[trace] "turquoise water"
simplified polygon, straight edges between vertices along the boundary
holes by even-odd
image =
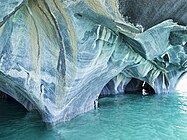
[[[61,124],[55,126],[45,125],[41,120],[37,112],[27,112],[18,104],[16,102],[0,101],[0,139],[3,140],[178,140],[187,140],[187,94],[176,94],[166,94],[160,95],[146,96],[131,94],[126,95],[122,96],[118,96],[111,98],[106,98],[100,99],[100,108],[78,116],[71,121]]]

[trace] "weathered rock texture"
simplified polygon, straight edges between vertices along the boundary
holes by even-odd
[[[133,0],[118,1],[110,0],[27,0],[3,1],[1,0],[0,5],[0,84],[0,90],[8,94],[17,100],[29,110],[36,109],[40,112],[44,120],[48,122],[54,122],[68,120],[79,114],[90,110],[94,108],[94,102],[100,95],[117,94],[124,91],[125,87],[133,77],[146,82],[153,87],[156,93],[166,92],[174,90],[177,83],[182,74],[186,73],[187,61],[187,40],[186,15],[186,5],[183,0],[178,0],[176,4],[184,10],[180,13],[183,26],[166,19],[176,17],[175,22],[178,18],[177,13],[172,11],[167,13],[168,17],[161,19],[162,16],[157,13],[167,14],[163,11],[159,11],[161,7],[168,9],[174,5],[169,2],[161,1],[155,5],[149,1],[139,0],[148,5],[144,10],[144,5],[139,5],[139,1]],[[129,23],[128,20],[137,24],[142,24],[146,30],[142,33],[142,27]],[[148,17],[151,10],[155,10],[153,13],[157,18]],[[137,7],[140,9],[142,18],[138,15]],[[123,19],[130,15],[132,19]],[[128,14],[133,12],[133,16]],[[157,24],[159,22],[163,23]]]

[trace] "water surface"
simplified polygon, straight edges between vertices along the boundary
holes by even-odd
[[[100,107],[96,110],[91,111],[87,113],[80,115],[72,120],[72,121],[61,124],[54,126],[49,126],[42,122],[37,112],[28,112],[21,106],[15,102],[4,101],[0,100],[0,139],[5,140],[35,140],[103,140],[167,140],[165,139],[174,140],[187,140],[187,94],[172,93],[170,94],[164,94],[160,95],[146,96],[131,94],[126,95],[122,96],[116,96],[112,98],[104,98],[100,99]]]

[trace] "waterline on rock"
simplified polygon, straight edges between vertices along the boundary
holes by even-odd
[[[99,100],[100,107],[87,113],[80,115],[68,122],[63,123],[53,126],[44,124],[38,114],[33,112],[29,112],[24,116],[20,117],[20,114],[15,113],[16,108],[7,110],[4,114],[5,115],[7,111],[6,122],[2,121],[3,119],[1,114],[0,117],[0,139],[7,140],[16,138],[19,139],[31,140],[35,139],[40,140],[60,140],[58,139],[78,140],[99,139],[97,140],[130,139],[173,139],[171,140],[180,139],[185,139],[187,135],[187,94],[181,93],[168,93],[170,94],[154,95],[148,96],[144,96],[140,94],[129,94],[103,98]],[[8,119],[12,117],[9,116],[10,112],[14,113],[15,117],[17,114],[17,119]],[[0,110],[2,110],[2,107],[4,103],[0,102]],[[8,109],[9,105],[7,102],[6,106]]]

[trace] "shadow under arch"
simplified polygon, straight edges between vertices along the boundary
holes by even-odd
[[[151,85],[150,86],[147,82],[134,78],[132,78],[128,84],[124,87],[124,93],[127,94],[141,94],[145,95],[150,94],[155,94],[155,90],[153,89]]]
[[[18,102],[26,109],[29,111],[33,110],[37,110],[40,114],[39,108],[38,110],[36,103],[33,102],[31,98],[27,95],[27,91],[17,84],[10,76],[6,75],[1,72],[0,73],[0,91],[6,94],[4,95],[5,97],[7,93],[8,97],[9,96],[14,99]]]
[[[102,102],[101,104],[100,99],[108,97],[108,98],[112,98],[117,96],[119,96],[117,95],[122,96],[126,94],[137,94],[148,95],[148,94],[152,95],[156,93],[152,86],[145,81],[135,78],[132,78],[128,80],[126,80],[128,81],[123,84],[124,85],[120,85],[121,91],[123,90],[123,92],[121,92],[115,93],[115,83],[112,79],[109,83],[108,82],[104,88],[104,90],[102,90],[98,97],[98,101],[97,99],[95,103],[94,101],[95,108],[99,107],[99,106],[104,103]]]
[[[21,104],[16,100],[7,94],[1,91],[0,92],[0,125],[6,124],[10,121],[12,121],[13,124],[14,122],[14,121],[24,118],[28,112],[28,110]]]

